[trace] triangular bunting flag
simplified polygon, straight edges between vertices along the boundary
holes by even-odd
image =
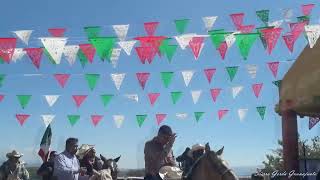
[[[16,38],[0,38],[0,59],[1,59],[6,62],[9,63],[13,55],[14,51],[14,50],[16,47]]]
[[[231,14],[230,16],[236,28],[239,28],[243,23],[244,13],[234,13],[236,14]]]
[[[277,86],[279,89],[281,85],[281,80],[276,80],[278,81],[273,81],[273,84]]]
[[[124,41],[126,38],[129,27],[129,24],[125,25],[114,25],[112,26],[114,30],[120,41]]]
[[[187,118],[188,116],[188,114],[186,113],[176,113],[176,117],[180,120],[183,120]]]
[[[257,110],[262,120],[264,120],[264,119],[266,108],[265,106],[260,106],[262,107],[256,107]]]
[[[85,74],[85,77],[87,81],[89,87],[91,91],[95,88],[97,82],[100,77],[100,74]]]
[[[284,42],[285,40],[285,43],[287,47],[290,51],[291,52],[293,52],[294,44],[296,40],[295,36],[293,34],[289,33],[290,34],[287,34],[283,36],[282,35]]]
[[[258,10],[260,11],[256,11],[256,14],[263,23],[267,26],[269,21],[269,10]]]
[[[79,108],[84,101],[86,99],[87,95],[74,95],[72,96],[74,100],[77,107]]]
[[[188,19],[182,19],[180,20],[175,20],[176,29],[179,34],[180,34],[184,33],[187,26],[190,20]]]
[[[99,36],[101,29],[101,27],[97,26],[93,26],[89,27],[84,27],[84,29],[87,35],[88,39],[95,38]]]
[[[80,117],[80,115],[69,115],[67,116],[69,121],[71,125],[72,126],[73,126],[79,121]]]
[[[113,115],[113,117],[116,127],[119,128],[121,127],[125,118],[123,115]]]
[[[64,51],[63,52],[66,58],[70,65],[73,65],[75,63],[77,56],[77,54],[79,50],[79,45],[69,45],[64,47]]]
[[[235,34],[237,34],[237,32],[231,34],[225,35],[225,41],[229,49],[232,45],[233,45],[236,40]]]
[[[204,42],[204,38],[202,37],[193,37],[189,43],[189,45],[193,53],[196,60],[197,60],[201,52],[204,45],[203,40]]]
[[[234,66],[232,67],[226,67],[227,72],[229,76],[231,82],[232,82],[237,72],[238,68],[238,66]]]
[[[237,87],[232,87],[232,93],[234,100],[238,95],[243,89],[243,86],[235,86]]]
[[[221,119],[230,111],[226,109],[223,109],[218,111],[218,116],[219,120],[223,120]]]
[[[252,79],[256,78],[257,71],[258,69],[257,65],[252,65],[250,64],[246,66],[248,72],[251,78],[254,78]]]
[[[135,47],[135,49],[142,64],[145,64],[146,60],[151,64],[156,54],[157,53],[153,47],[146,47],[148,46],[144,47],[144,46],[142,47]]]
[[[243,121],[246,116],[246,115],[248,111],[248,109],[238,109],[238,114],[240,121]]]
[[[70,76],[70,74],[54,74],[55,79],[56,79],[61,87],[64,88]]]
[[[124,96],[127,98],[137,102],[139,101],[139,97],[138,94],[125,94]]]
[[[313,48],[317,41],[320,35],[320,25],[306,25],[305,27],[305,31],[307,36],[310,48]]]
[[[32,96],[33,95],[17,95],[17,97],[22,108],[23,109],[25,109],[29,102]]]
[[[63,37],[66,30],[65,28],[51,28],[47,30],[49,31],[48,32],[54,37]]]
[[[127,55],[130,55],[131,53],[131,51],[133,47],[137,41],[133,40],[134,41],[122,41],[118,42],[118,45],[125,51]]]
[[[240,50],[240,52],[244,59],[246,60],[249,54],[249,52],[252,46],[256,39],[259,35],[258,33],[251,33],[247,34],[235,34],[236,38],[236,42]]]
[[[101,115],[91,115],[91,120],[94,126],[97,126],[99,122],[103,119],[103,116]]]
[[[263,83],[258,83],[260,84],[253,84],[252,87],[254,94],[257,98],[259,97],[261,89],[262,89],[263,85]]]
[[[162,121],[163,122],[164,121],[167,115],[165,114],[156,114],[156,116],[157,124],[160,125]]]
[[[306,5],[302,5],[301,8],[302,12],[305,16],[309,16],[310,15],[313,8],[314,8],[315,4],[304,4]]]
[[[45,98],[50,108],[51,107],[56,103],[56,102],[60,96],[61,95],[44,95]]]
[[[178,46],[176,45],[169,45],[165,47],[165,50],[164,50],[169,61],[170,63],[172,60],[173,56],[175,53]]]
[[[219,16],[209,16],[207,17],[203,17],[202,19],[205,25],[205,27],[207,31],[211,30],[211,29],[213,26],[218,17]]]
[[[262,32],[267,44],[267,49],[269,54],[271,54],[271,53],[277,42],[280,36],[282,29],[283,28],[268,28],[266,29],[262,29],[261,32]]]
[[[275,20],[277,21],[269,22],[268,22],[267,26],[277,28],[281,27],[281,26],[284,21],[285,20]]]
[[[22,59],[22,57],[27,53],[22,49],[24,48],[15,48],[13,55],[12,54],[12,59],[10,59],[14,62],[15,62],[20,59]]]
[[[157,27],[159,24],[159,22],[146,22],[148,23],[144,23],[144,27],[146,32],[147,32],[148,36],[153,36],[155,32]]]
[[[222,42],[220,45],[220,47],[218,49],[220,55],[223,60],[224,60],[226,52],[228,48],[228,46],[226,42]]]
[[[80,44],[79,47],[80,47],[80,51],[78,52],[80,52],[85,56],[86,60],[90,62],[91,64],[93,61],[96,50],[91,44]],[[80,59],[81,61],[81,56],[79,57]]]
[[[182,92],[171,92],[171,96],[173,104],[176,104],[181,97],[182,96]]]
[[[174,72],[161,72],[161,78],[165,87],[168,88],[169,84],[170,85]]]
[[[91,38],[90,41],[96,49],[97,53],[102,60],[109,59],[111,58],[112,52],[116,39],[115,37],[97,37],[95,38]]]
[[[144,91],[145,85],[150,75],[150,73],[140,72],[142,73],[136,73],[136,75],[140,85],[141,85],[141,86]]]
[[[216,68],[212,68],[208,69],[204,69],[204,72],[206,76],[209,83],[210,85],[213,75],[215,74],[216,70]]]
[[[318,117],[309,117],[309,130],[311,130],[320,120],[320,118]]]
[[[33,31],[34,30],[21,30],[17,31],[13,31],[13,32],[21,41],[27,45],[28,45],[29,40],[31,35]]]
[[[104,94],[102,95],[101,96],[102,102],[105,108],[107,106],[113,97],[113,95],[109,94]]]
[[[197,90],[195,91],[191,91],[192,99],[193,99],[193,103],[196,104],[198,101],[202,93],[202,91],[201,90]]]
[[[83,50],[79,50],[78,52],[78,56],[81,64],[84,69],[85,66],[89,61],[86,56],[82,51]]]
[[[46,114],[45,115],[41,115],[41,116],[46,128],[48,127],[50,123],[54,120],[55,116],[56,115]]]
[[[279,62],[268,62],[267,64],[272,73],[274,77],[275,79],[276,77],[278,72]]]
[[[0,95],[0,102],[2,102],[5,96],[4,95]]]
[[[194,74],[194,71],[193,70],[189,70],[187,71],[183,71],[181,72],[186,86],[187,88]]]
[[[118,74],[111,74],[111,77],[118,91],[119,89],[120,91],[120,88],[124,79],[126,74],[125,73],[122,73]]]
[[[40,38],[41,41],[45,48],[56,64],[60,64],[62,53],[63,55],[64,48],[67,42],[67,38],[49,37],[47,38]]]
[[[0,74],[0,87],[4,86],[3,85],[4,80],[6,76],[5,74]]]
[[[219,29],[217,30],[212,30],[207,33],[210,35],[210,38],[215,48],[218,49],[220,47],[221,43],[225,42],[225,36],[231,33],[227,32],[226,33],[223,29]]]
[[[298,22],[302,22],[306,25],[309,25],[310,21],[310,16],[299,16],[298,18],[297,16]]]
[[[210,90],[213,101],[216,102],[216,100],[219,95],[221,91],[221,88],[215,88]]]
[[[121,48],[113,48],[112,53],[110,59],[111,63],[113,66],[113,68],[117,68],[115,67],[117,66],[121,51]]]
[[[141,127],[145,120],[147,116],[148,115],[136,115],[137,122],[139,126],[140,127]]]
[[[34,64],[37,69],[41,68],[40,67],[41,60],[43,52],[43,49],[41,48],[25,48],[24,51],[26,51],[33,64]]]
[[[242,33],[251,33],[255,27],[255,25],[242,25],[236,30],[238,30]]]
[[[194,33],[188,33],[190,34],[185,34],[177,36],[174,36],[174,37],[178,43],[181,49],[184,50],[189,44],[189,43],[194,36],[195,38],[196,34]]]
[[[157,99],[160,95],[160,93],[149,93],[148,95],[150,102],[151,106],[153,106]]]
[[[199,122],[200,119],[204,113],[205,112],[194,112],[195,116],[197,122]]]
[[[286,22],[292,21],[291,20],[291,19],[293,15],[293,10],[291,9],[283,9],[283,16]]]
[[[21,126],[23,126],[26,121],[30,116],[31,115],[23,114],[16,114],[16,117]]]

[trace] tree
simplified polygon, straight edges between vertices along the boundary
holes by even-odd
[[[278,140],[278,145],[280,146],[276,149],[272,150],[272,153],[266,155],[267,161],[263,161],[264,167],[265,168],[261,170],[266,173],[271,173],[276,170],[283,171],[284,171],[283,162],[283,144],[282,140]],[[306,157],[305,158],[320,159],[320,136],[315,136],[315,137],[311,139],[311,143],[309,145],[308,140],[303,141],[302,142],[300,138],[298,138],[299,152],[299,156],[300,158],[304,158],[303,152],[303,144],[305,144]]]

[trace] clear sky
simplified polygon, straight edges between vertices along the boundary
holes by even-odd
[[[88,64],[83,70],[78,60],[72,68],[63,57],[61,65],[53,66],[44,55],[41,66],[38,71],[26,56],[15,64],[0,64],[0,72],[8,76],[0,89],[0,93],[7,95],[0,105],[0,117],[1,121],[0,132],[0,159],[5,159],[6,152],[16,149],[25,154],[23,159],[29,163],[40,163],[40,159],[37,155],[40,141],[45,129],[40,114],[52,114],[56,115],[52,125],[53,134],[52,149],[62,151],[67,137],[78,137],[81,143],[95,144],[98,152],[108,157],[122,156],[119,164],[120,168],[132,168],[143,167],[143,144],[155,135],[158,129],[154,114],[161,113],[168,114],[164,124],[169,124],[178,135],[174,149],[176,155],[182,153],[186,146],[209,142],[213,149],[218,149],[225,145],[224,157],[231,166],[261,165],[266,153],[277,146],[277,141],[281,136],[281,119],[274,111],[274,107],[278,100],[278,92],[272,81],[281,79],[292,64],[286,60],[296,58],[307,43],[302,35],[295,44],[294,52],[290,54],[281,37],[271,55],[265,52],[260,40],[256,41],[251,50],[247,61],[243,60],[236,45],[231,46],[223,62],[208,37],[199,59],[195,61],[190,49],[182,50],[179,47],[170,65],[166,59],[157,57],[152,64],[142,65],[134,51],[130,57],[122,51],[117,69],[112,68],[111,64],[102,63],[96,55],[93,64]],[[123,0],[111,1],[104,0],[78,1],[73,0],[37,1],[24,1],[13,0],[2,2],[0,37],[12,37],[11,31],[27,29],[34,30],[28,47],[42,47],[41,41],[36,38],[48,36],[47,28],[62,27],[67,29],[65,36],[69,38],[68,45],[87,43],[83,27],[88,26],[102,26],[103,30],[101,34],[105,36],[113,36],[112,24],[130,24],[128,39],[146,34],[143,28],[143,22],[157,21],[161,22],[155,34],[170,36],[177,35],[173,21],[177,19],[187,18],[192,19],[185,32],[202,34],[206,33],[202,20],[202,16],[219,16],[213,29],[235,30],[228,14],[242,12],[246,14],[244,24],[263,25],[256,16],[255,11],[263,9],[270,9],[270,21],[281,20],[281,9],[292,8],[294,13],[293,18],[301,15],[300,4],[315,3],[317,7],[313,10],[311,24],[319,23],[319,5],[317,1],[277,0],[259,1],[255,0],[231,1],[201,0],[197,1],[145,0],[127,1]],[[299,119],[299,132],[304,140],[320,133],[320,125],[308,131],[308,119]],[[90,91],[86,81],[81,74],[98,72],[101,76],[94,91]],[[110,78],[110,73],[127,73],[120,91],[116,89]],[[61,88],[53,77],[53,73],[68,73],[72,75],[65,88]],[[142,90],[135,76],[135,72],[150,72],[151,75],[145,89]],[[164,88],[160,76],[161,71],[174,71],[175,75],[169,88]],[[22,110],[16,97],[17,94],[31,94],[32,98],[26,109]],[[195,74],[189,86],[185,87],[180,70],[195,70]],[[62,96],[52,108],[48,106],[42,95],[57,94]],[[281,61],[277,78],[273,77],[266,63],[272,61]],[[211,67],[218,68],[213,80],[209,85],[202,70]],[[77,109],[71,96],[75,94],[88,94],[86,101]],[[231,83],[225,69],[226,66],[239,66],[238,73]],[[246,70],[246,64],[254,64],[258,66],[257,78],[252,80]],[[99,96],[108,93],[115,95],[108,107],[104,109]],[[150,91],[162,93],[154,107],[151,107],[147,95]],[[32,115],[22,128],[15,117],[18,112]],[[116,114],[123,114],[125,118],[122,128],[116,129],[112,116]],[[183,91],[183,96],[177,104],[173,106],[170,95],[170,91]],[[255,83],[265,83],[258,99],[253,95],[251,87]],[[75,126],[71,127],[67,119],[67,114],[78,114],[82,117]],[[105,115],[97,128],[90,123],[90,116],[95,114]],[[215,103],[211,100],[210,88],[222,88],[222,92]],[[198,104],[193,104],[190,90],[203,90]],[[244,86],[243,90],[236,99],[232,99],[231,86]],[[147,119],[140,129],[137,124],[135,114],[148,114]],[[249,108],[245,121],[240,122],[237,112],[238,108]],[[128,93],[136,93],[140,96],[138,104],[122,96]],[[256,110],[257,106],[267,106],[265,119],[261,120]],[[219,122],[217,113],[218,109],[229,109],[228,114]],[[200,122],[196,122],[193,113],[197,111],[205,112]],[[175,113],[188,113],[188,118],[181,120],[176,118]],[[41,77],[37,76],[27,77],[22,74],[42,73]],[[288,32],[288,24],[283,24],[284,32]],[[19,41],[18,47],[27,47]],[[178,43],[172,40],[173,45]]]

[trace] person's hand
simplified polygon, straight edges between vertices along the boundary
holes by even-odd
[[[175,132],[174,135],[173,133],[169,139],[169,142],[167,142],[171,145],[173,145],[177,136]]]

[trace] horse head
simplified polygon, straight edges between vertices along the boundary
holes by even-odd
[[[100,154],[100,157],[103,162],[102,170],[103,169],[110,169],[111,175],[113,180],[116,180],[118,175],[118,171],[119,173],[117,162],[120,160],[121,156],[118,157],[114,159],[108,159],[104,157],[104,156]]]

